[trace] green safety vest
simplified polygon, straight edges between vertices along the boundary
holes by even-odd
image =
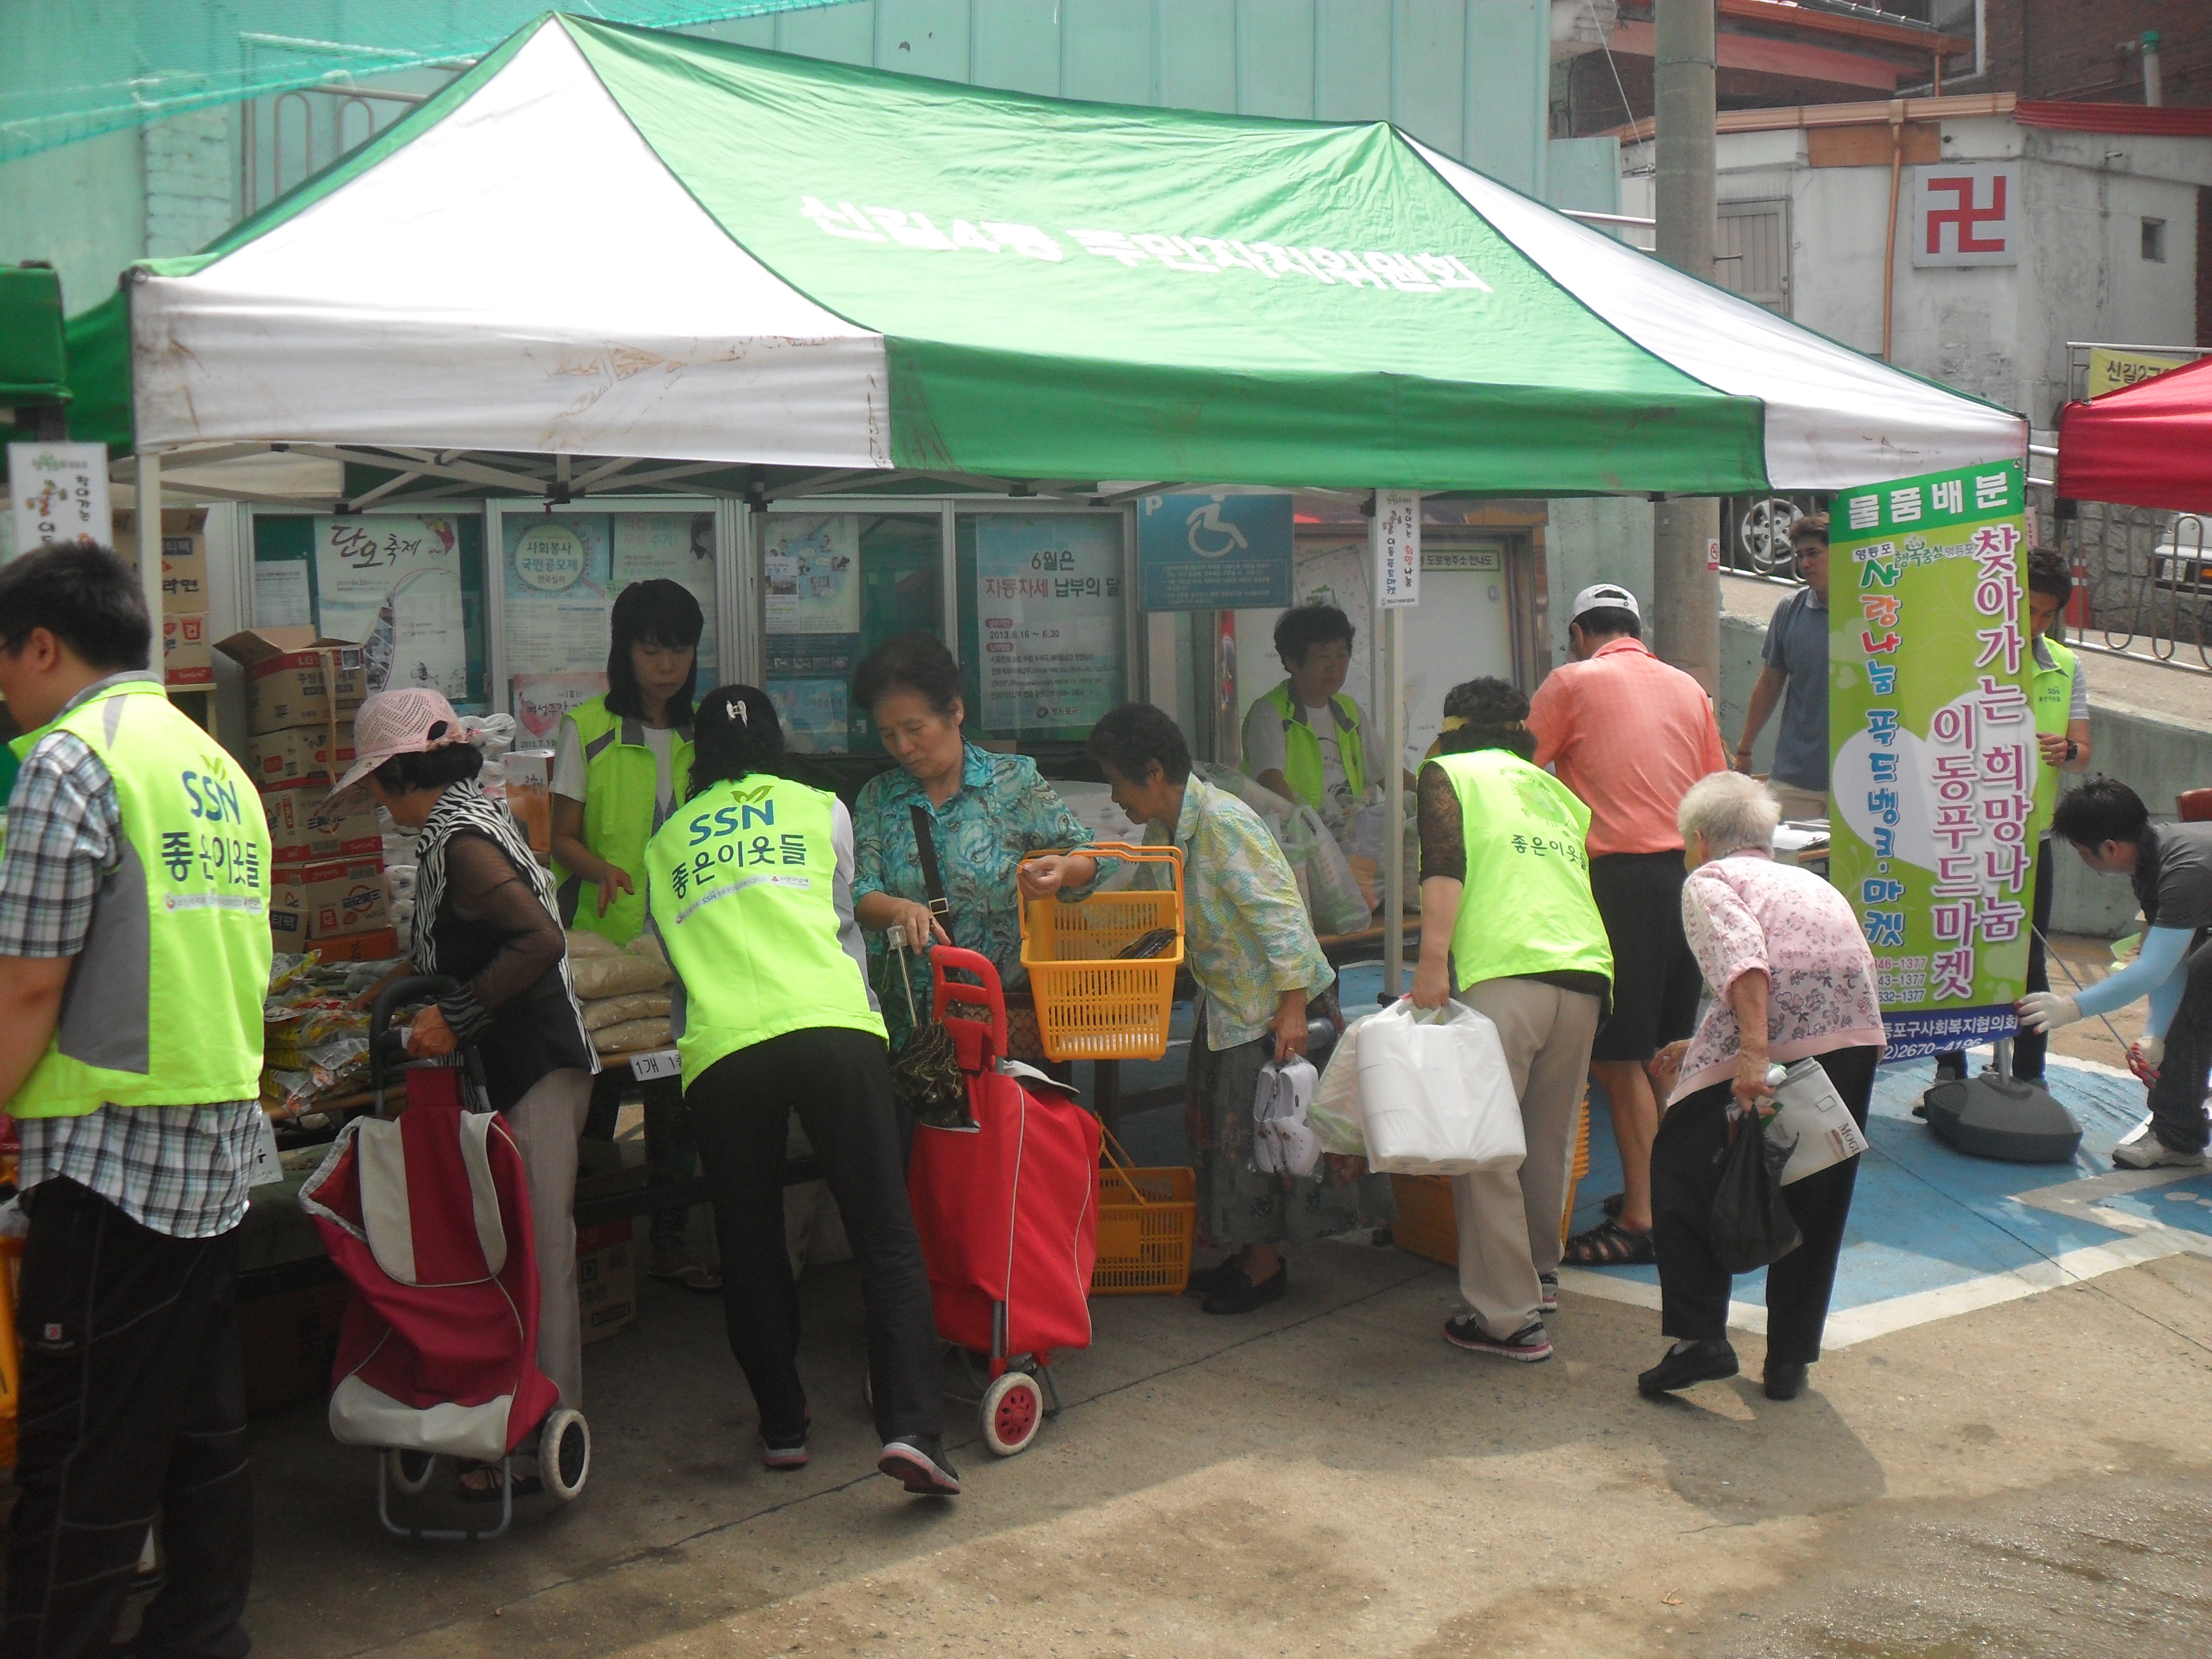
[[[2069,725],[2076,657],[2072,650],[2045,635],[2042,642],[2056,665],[2051,670],[2035,668],[2030,700],[2037,734],[2064,736]],[[2039,761],[2035,796],[2035,828],[2038,836],[2051,823],[2058,791],[2058,769]]]
[[[651,915],[685,994],[683,1033],[678,1042],[685,1087],[727,1054],[795,1030],[833,1026],[886,1035],[858,965],[841,945],[834,893],[833,794],[763,773],[713,785],[684,805],[644,849]]]
[[[1442,757],[1432,763],[1444,768],[1460,802],[1468,870],[1451,946],[1456,986],[1462,988],[1496,978],[1579,970],[1613,978],[1613,960],[1607,933],[1591,892],[1585,841],[1590,816],[1588,808],[1558,779],[1504,750],[1483,750]]]
[[[1296,800],[1318,810],[1322,807],[1324,781],[1319,736],[1309,723],[1305,708],[1292,697],[1291,683],[1288,679],[1258,700],[1282,720],[1285,739],[1284,775]],[[1349,788],[1356,799],[1365,789],[1364,744],[1357,706],[1349,697],[1339,694],[1330,702],[1336,719],[1340,758]],[[1247,761],[1246,775],[1256,775]]]
[[[190,1106],[258,1097],[263,1054],[263,1017],[272,954],[268,918],[271,851],[267,823],[249,777],[207,733],[170,704],[161,683],[150,675],[111,686],[15,745],[20,757],[48,732],[66,730],[85,742],[108,770],[121,808],[122,861],[98,890],[88,936],[70,973],[54,1036],[7,1111],[19,1118],[76,1117],[102,1106]]]
[[[657,766],[640,720],[611,713],[602,695],[569,711],[581,741],[586,769],[583,842],[594,854],[627,872],[634,885],[632,893],[617,895],[603,916],[599,913],[596,885],[555,861],[555,878],[563,915],[573,915],[569,925],[625,945],[641,932],[645,919],[644,878],[646,846],[665,820],[659,808]],[[680,802],[687,787],[694,750],[689,727],[676,728],[670,749],[673,799]]]

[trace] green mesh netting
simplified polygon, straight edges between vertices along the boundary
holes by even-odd
[[[0,0],[0,160],[17,156],[192,109],[308,87],[340,84],[390,72],[471,60],[550,9],[541,0]],[[588,0],[565,9],[611,21],[674,27],[841,3],[835,0]]]

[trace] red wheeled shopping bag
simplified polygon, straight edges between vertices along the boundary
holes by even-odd
[[[1039,1072],[1001,1069],[1007,1035],[1004,1000],[996,970],[985,957],[953,947],[938,946],[931,952],[935,1009],[953,1036],[975,1127],[953,1129],[917,1125],[909,1168],[910,1199],[931,1282],[938,1331],[945,1340],[1002,1363],[1006,1356],[1029,1352],[1044,1362],[1052,1350],[1088,1347],[1092,1334],[1087,1297],[1096,1251],[1101,1128],[1093,1116]],[[989,1024],[947,1012],[959,1002],[988,1007]],[[981,988],[947,981],[948,969],[975,975]]]

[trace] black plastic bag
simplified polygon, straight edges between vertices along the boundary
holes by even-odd
[[[1756,1116],[1730,1116],[1730,1139],[1711,1214],[1710,1243],[1716,1255],[1730,1273],[1747,1273],[1771,1264],[1798,1246],[1802,1237],[1784,1200],[1779,1176],[1791,1148],[1771,1145]]]

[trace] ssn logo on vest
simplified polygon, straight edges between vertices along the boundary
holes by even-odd
[[[188,815],[199,827],[161,830],[157,860],[173,884],[185,884],[197,866],[203,891],[165,894],[163,905],[169,910],[215,907],[259,910],[264,875],[259,838],[248,833],[224,834],[222,826],[230,825],[245,833],[249,828],[236,782],[214,770],[185,769],[178,775]],[[225,888],[248,890],[244,894],[204,890]]]
[[[672,865],[670,878],[675,898],[693,900],[678,916],[678,921],[703,904],[763,882],[799,888],[811,887],[811,877],[805,872],[810,861],[806,836],[792,832],[764,833],[775,827],[775,804],[769,787],[739,793],[736,801],[695,817],[688,823],[689,847],[698,849]]]

